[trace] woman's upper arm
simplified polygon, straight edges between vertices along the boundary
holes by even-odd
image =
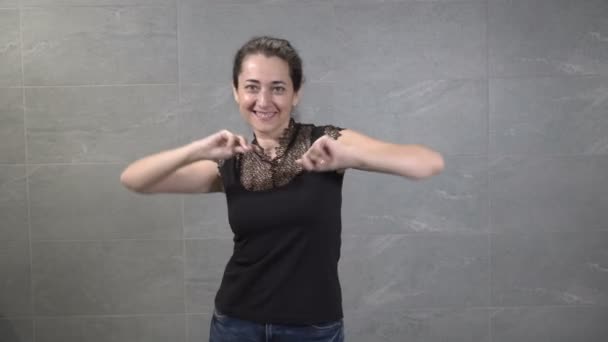
[[[355,147],[359,149],[370,150],[377,150],[389,144],[387,142],[373,138],[362,133],[351,129],[344,129],[340,131],[339,137],[336,139],[343,144]]]
[[[182,167],[161,181],[150,187],[146,193],[200,193],[223,192],[223,187],[221,177],[219,174],[218,165],[215,161],[203,160]]]
[[[444,167],[443,157],[437,152],[425,146],[417,144],[396,144],[372,138],[364,134],[351,130],[343,130],[338,141],[350,147],[351,151],[355,150],[362,170],[383,172],[400,175],[405,177],[417,179],[426,178],[441,172]]]

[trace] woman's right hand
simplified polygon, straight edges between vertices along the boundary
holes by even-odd
[[[200,160],[223,160],[228,159],[239,153],[245,153],[250,152],[253,148],[253,146],[247,142],[243,136],[234,134],[231,132],[226,130],[222,130],[207,137],[200,140],[195,141],[190,144],[191,152],[191,160],[192,162]]]

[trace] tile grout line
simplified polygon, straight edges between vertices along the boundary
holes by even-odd
[[[187,307],[187,297],[186,272],[187,256],[186,249],[187,245],[185,237],[184,212],[185,212],[184,205],[185,200],[183,194],[180,198],[181,223],[182,243],[182,275],[183,297],[183,304],[185,337],[186,341],[189,341],[189,319]]]
[[[171,241],[218,241],[229,241],[233,239],[228,236],[215,235],[217,236],[211,236],[190,238],[186,237],[182,238],[115,238],[105,239],[101,238],[95,239],[36,239],[35,242],[40,243],[95,243],[124,242]],[[402,237],[437,237],[466,236],[470,237],[489,236],[490,238],[503,235],[508,235],[513,233],[505,232],[492,233],[484,232],[422,232],[400,233],[391,232],[387,233],[344,233],[343,238],[350,238],[377,237],[381,236]],[[564,235],[579,234],[581,231],[540,231],[532,234],[555,234]],[[604,229],[600,230],[593,230],[585,231],[585,233],[607,234],[608,230]],[[20,240],[4,240],[7,241],[22,241]],[[516,233],[526,233],[521,230]]]
[[[111,314],[104,313],[84,314],[54,314],[40,315],[32,316],[38,319],[42,320],[63,319],[105,319],[128,318],[163,318],[172,317],[179,318],[184,316],[183,312],[161,312],[157,313],[133,313]],[[26,316],[7,316],[2,319],[19,319],[21,320],[29,318]],[[205,313],[192,313],[198,315],[202,315]]]
[[[588,75],[548,75],[526,76],[515,76],[509,77],[493,76],[478,78],[439,77],[433,78],[423,78],[412,81],[417,83],[431,81],[462,82],[474,82],[485,81],[489,79],[494,80],[514,80],[531,81],[541,79],[603,79],[608,78],[606,75],[600,75],[590,74]],[[150,87],[177,86],[182,84],[181,81],[173,83],[126,83],[104,84],[68,84],[46,85],[32,85],[10,86],[0,86],[0,88],[24,88],[28,89],[35,88],[91,88],[116,87]],[[311,80],[305,84],[334,84],[337,82],[333,81]],[[188,82],[183,84],[189,86],[202,86],[206,83],[198,82]]]
[[[486,62],[485,66],[486,78],[486,113],[487,117],[486,128],[486,173],[488,201],[487,204],[488,215],[487,220],[487,229],[488,233],[487,240],[488,264],[489,279],[488,280],[488,303],[491,307],[493,303],[493,260],[492,255],[493,251],[492,240],[492,211],[490,179],[490,169],[491,161],[490,157],[491,141],[491,121],[490,86],[490,40],[489,36],[490,32],[490,0],[485,0],[485,54]],[[493,342],[494,338],[493,326],[492,322],[493,316],[488,308],[487,314],[487,329],[489,342]]]
[[[181,194],[180,199],[181,236],[182,244],[182,278],[183,294],[184,330],[184,337],[186,342],[190,341],[189,324],[189,317],[187,311],[187,297],[186,273],[187,255],[186,249],[187,247],[185,229],[185,197]],[[176,53],[177,63],[176,67],[177,87],[177,98],[178,106],[181,106],[182,102],[181,85],[181,55],[180,51],[181,47],[180,32],[181,12],[181,0],[174,0],[176,24]],[[182,113],[178,113],[178,122],[175,139],[178,144],[181,143],[181,132],[183,117]]]
[[[26,204],[28,237],[29,259],[29,289],[31,324],[33,342],[36,342],[36,321],[34,318],[35,314],[33,276],[33,263],[31,209],[29,161],[29,149],[27,135],[27,119],[25,81],[24,60],[23,56],[24,52],[23,37],[23,10],[20,5],[18,10],[19,22],[20,65],[21,71],[21,85],[23,124],[24,154]]]
[[[608,310],[608,305],[582,304],[577,304],[571,305],[565,304],[561,305],[557,304],[547,304],[545,305],[524,305],[502,306],[445,306],[413,307],[405,310],[405,312],[413,312],[424,311],[433,312],[463,310],[497,310],[499,309],[504,311],[513,310],[555,309],[560,310],[585,309],[595,309]],[[94,314],[73,314],[39,315],[35,316],[36,318],[43,319],[82,318],[127,318],[136,317],[140,318],[153,317],[179,317],[184,316],[184,312],[161,312],[157,313],[138,313],[106,314],[102,313]],[[382,310],[366,309],[350,309],[344,311],[350,313],[364,313],[372,311],[392,313],[395,312],[403,312],[403,310],[393,309]],[[26,320],[30,318],[26,315],[10,315],[2,318],[5,319],[15,319]],[[187,314],[197,316],[208,316],[210,312],[202,311],[197,311]]]
[[[28,89],[31,88],[52,88],[92,88],[115,87],[153,87],[172,86],[176,86],[178,83],[118,83],[114,84],[76,84],[42,85],[24,85],[23,87]]]
[[[455,154],[443,153],[444,157],[453,158],[465,158],[469,159],[474,158],[478,159],[483,158],[488,159],[495,158],[506,159],[510,158],[539,159],[537,158],[550,159],[583,158],[602,158],[600,159],[608,158],[608,154],[530,154],[498,154],[494,155],[482,154]],[[109,161],[105,162],[101,161],[81,162],[32,162],[26,164],[29,166],[36,166],[40,167],[47,166],[124,166],[128,161]],[[24,165],[25,163],[0,163],[0,165]],[[599,230],[606,230],[604,229],[596,229]]]
[[[435,77],[415,79],[411,82],[441,81],[458,82],[472,82],[483,81],[487,79],[498,80],[519,80],[528,81],[540,79],[603,79],[608,78],[608,75],[591,74],[543,75],[529,75],[505,76],[489,75],[488,73],[488,77]],[[176,81],[172,83],[124,83],[76,84],[35,85],[25,85],[24,88],[67,88],[80,87],[84,88],[103,87],[122,87],[145,86],[174,86],[178,84]],[[333,84],[337,81],[315,80],[313,79],[305,84]],[[184,85],[199,86],[206,84],[204,82],[196,81],[185,82]],[[0,86],[0,88],[19,88],[22,86]],[[387,80],[386,78],[382,78],[377,81]]]
[[[571,310],[576,309],[595,309],[608,310],[608,305],[601,305],[587,304],[585,305],[531,305],[501,306],[448,306],[426,307],[417,307],[407,308],[402,310],[398,309],[388,309],[384,310],[380,309],[354,309],[344,310],[348,313],[367,313],[372,312],[379,313],[416,312],[435,312],[476,311],[489,311],[493,310],[510,311],[532,310],[541,309]],[[194,313],[192,314],[201,315],[205,313]]]
[[[157,4],[148,5],[134,4],[105,4],[107,5],[99,4],[88,4],[90,5],[82,4],[62,4],[54,5],[28,5],[20,6],[21,9],[28,10],[49,10],[67,8],[75,8],[80,9],[85,8],[118,8],[122,9],[125,8],[129,9],[134,8],[134,9],[145,8],[150,8],[155,9],[157,8],[164,9],[172,6],[169,5]]]

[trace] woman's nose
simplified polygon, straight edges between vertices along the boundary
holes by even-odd
[[[258,95],[257,101],[259,105],[259,106],[263,107],[271,103],[271,96],[270,92],[266,91],[261,91]]]

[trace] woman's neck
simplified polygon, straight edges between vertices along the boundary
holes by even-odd
[[[272,150],[278,146],[279,146],[280,142],[279,141],[279,137],[280,135],[276,137],[264,135],[262,134],[256,133],[256,138],[257,144],[261,147],[266,151],[268,151]]]
[[[288,130],[291,125],[291,121],[282,127],[272,132],[254,132],[256,142],[265,152],[267,154],[274,158],[276,153],[276,149],[282,142],[282,138],[289,134]]]

